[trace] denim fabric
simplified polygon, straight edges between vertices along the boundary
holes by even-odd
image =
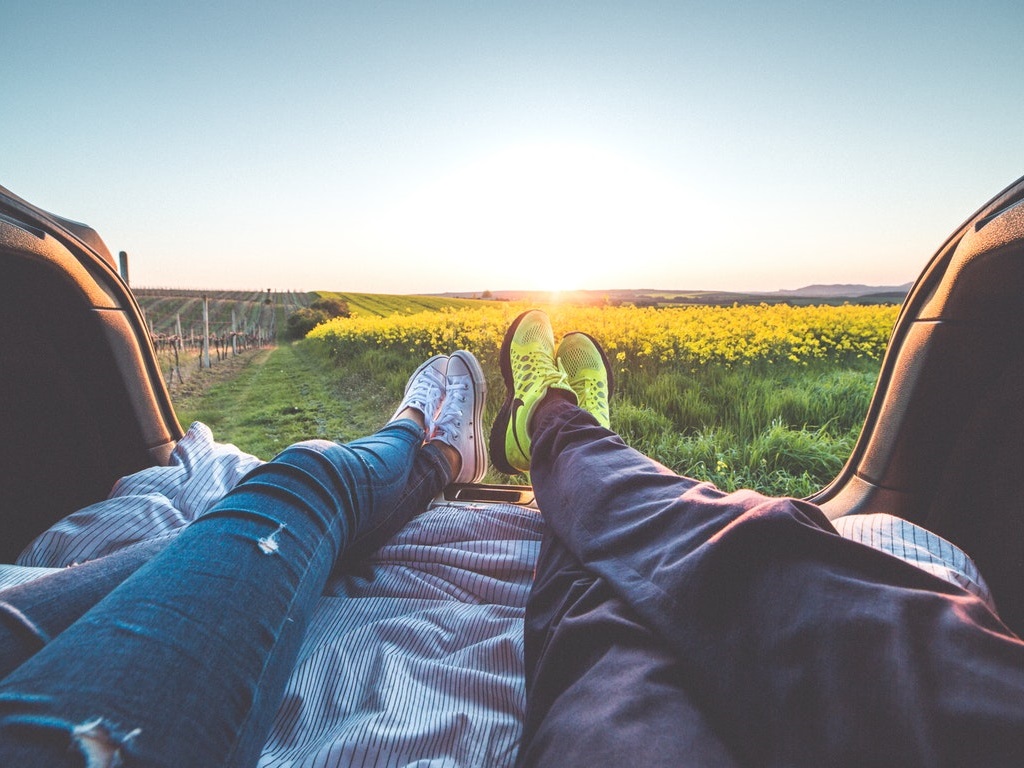
[[[629,447],[575,405],[551,397],[533,416],[531,476],[538,503],[552,536],[542,550],[526,617],[527,722],[520,754],[521,765],[575,766],[680,764],[681,750],[687,764],[791,766],[1023,765],[1024,756],[1024,646],[978,597],[899,559],[839,536],[819,509],[801,500],[768,498],[749,491],[726,494],[711,485],[677,475]]]
[[[51,640],[66,629],[140,567],[166,548],[176,535],[172,535],[128,546],[114,554],[53,572],[34,580],[0,591],[0,681]]]
[[[369,437],[341,446],[321,441],[297,444],[248,474],[234,490],[61,633],[58,622],[42,633],[59,632],[56,637],[0,681],[0,764],[26,766],[89,765],[85,758],[117,754],[126,765],[220,766],[253,764],[267,734],[313,607],[338,556],[353,541],[368,544],[422,507],[447,481],[436,456],[421,450],[422,430],[412,421],[397,421]],[[410,478],[415,456],[426,453],[425,471]],[[18,609],[31,620],[31,604]]]

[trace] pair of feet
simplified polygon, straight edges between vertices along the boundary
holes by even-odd
[[[528,472],[530,468],[530,422],[537,408],[551,390],[557,390],[592,414],[600,425],[610,427],[609,402],[612,393],[613,379],[609,363],[599,344],[590,336],[579,331],[566,334],[556,349],[552,327],[546,314],[539,310],[528,310],[515,319],[505,335],[500,354],[500,366],[507,394],[490,433],[490,453],[496,468],[509,475]],[[407,381],[404,397],[392,420],[410,408],[422,415],[427,440],[441,442],[459,455],[453,462],[454,483],[478,483],[487,471],[488,454],[482,431],[482,416],[486,394],[486,385],[481,365],[469,351],[460,350],[449,356],[437,355],[422,363]]]
[[[486,394],[486,384],[482,368],[476,358],[467,350],[460,350],[450,355],[437,355],[422,363],[411,376],[406,385],[403,399],[392,417],[392,421],[400,417],[410,408],[422,416],[426,440],[440,443],[450,448],[447,454],[452,463],[454,483],[475,483],[480,481],[486,472],[488,463],[487,450],[482,430],[482,417]]]
[[[597,341],[587,334],[576,331],[566,334],[556,348],[551,324],[546,314],[539,310],[527,310],[515,319],[504,337],[499,359],[507,394],[490,432],[490,449],[495,466],[507,474],[529,472],[531,457],[531,420],[542,401],[553,391],[572,401],[591,414],[602,427],[610,428],[609,403],[613,388],[613,377],[607,357]]]

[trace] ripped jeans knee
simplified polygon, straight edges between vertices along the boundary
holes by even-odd
[[[140,733],[141,729],[137,728],[124,732],[107,724],[102,718],[96,718],[73,727],[71,734],[72,741],[85,759],[85,768],[118,768],[124,764],[123,758],[125,750],[133,739]]]

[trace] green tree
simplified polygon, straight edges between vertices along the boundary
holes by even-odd
[[[288,338],[297,339],[304,338],[311,330],[319,324],[335,317],[350,317],[351,313],[348,304],[341,299],[324,297],[312,302],[309,307],[301,308],[291,314],[286,320]]]
[[[323,297],[316,300],[310,304],[310,308],[316,310],[321,310],[326,313],[328,318],[339,317],[350,317],[351,313],[347,302],[337,298]]]

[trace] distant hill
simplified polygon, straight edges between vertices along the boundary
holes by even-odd
[[[809,304],[898,304],[903,302],[913,283],[896,286],[872,286],[861,284],[818,284],[796,289],[761,293],[717,291],[656,289],[621,289],[551,292],[505,290],[436,294],[445,298],[458,299],[486,298],[501,301],[529,301],[543,303],[555,300],[565,303],[588,304],[634,304],[638,306],[705,305],[757,304],[762,303],[774,304],[785,303],[804,305]]]
[[[780,290],[771,295],[814,297],[858,297],[876,294],[886,295],[893,294],[901,294],[905,296],[914,283],[906,283],[898,286],[872,286],[860,284],[817,284],[791,290]]]

